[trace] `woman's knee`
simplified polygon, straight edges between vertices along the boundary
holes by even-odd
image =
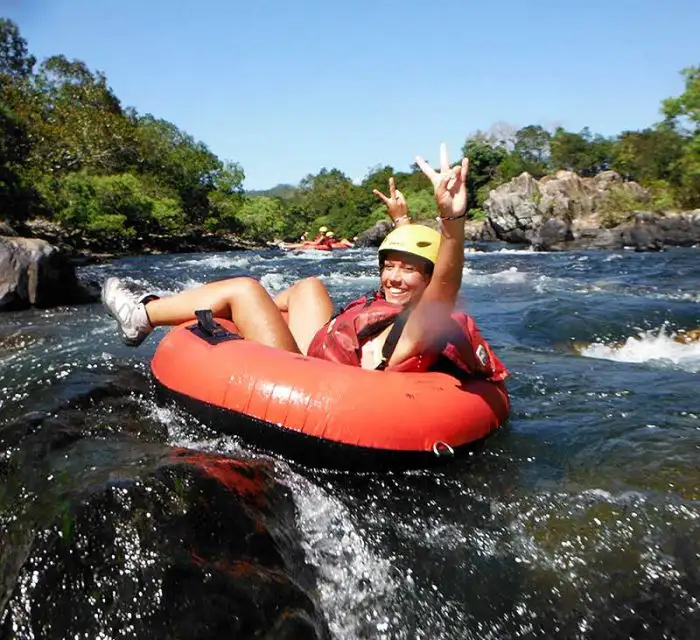
[[[224,281],[222,284],[228,296],[237,298],[258,296],[267,293],[263,286],[256,279],[249,277],[238,277]]]
[[[328,297],[328,292],[322,281],[316,277],[309,277],[297,282],[295,286],[296,291],[301,295],[317,297],[320,296],[324,296]]]

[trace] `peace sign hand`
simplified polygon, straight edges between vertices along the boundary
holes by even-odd
[[[423,172],[431,181],[434,187],[436,201],[441,215],[445,218],[460,217],[465,213],[467,205],[467,182],[469,163],[468,158],[463,158],[460,164],[450,168],[446,145],[442,143],[440,149],[440,171],[436,172],[421,156],[416,157],[416,162]]]
[[[410,221],[407,203],[404,196],[395,186],[394,177],[389,178],[389,189],[390,193],[389,197],[376,189],[372,192],[386,205],[388,214],[391,218],[395,225],[401,221]]]

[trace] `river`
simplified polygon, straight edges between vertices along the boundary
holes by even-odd
[[[136,350],[121,345],[112,319],[97,305],[6,313],[0,316],[0,539],[2,559],[0,638],[426,638],[696,638],[700,624],[700,343],[685,344],[673,339],[700,326],[700,262],[697,250],[539,253],[493,245],[475,253],[468,246],[460,300],[511,372],[512,419],[475,452],[436,470],[381,474],[354,474],[302,468],[211,431],[177,407],[156,404],[147,368],[163,329]],[[364,293],[377,283],[376,252],[355,248],[331,254],[269,251],[135,257],[81,268],[80,277],[128,276],[161,295],[229,276],[253,275],[274,293],[302,276],[320,275],[339,306]]]

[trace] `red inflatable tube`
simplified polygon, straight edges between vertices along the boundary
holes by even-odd
[[[219,336],[207,334],[195,321],[174,328],[162,339],[151,362],[151,370],[160,391],[184,404],[190,412],[215,428],[237,435],[267,449],[315,466],[350,468],[386,468],[427,466],[440,458],[449,457],[498,428],[508,417],[509,401],[504,385],[478,379],[462,382],[444,373],[405,373],[365,370],[279,350],[239,338],[232,322],[216,319],[222,329]]]
[[[331,251],[334,247],[327,245],[321,245],[310,243],[295,243],[291,244],[286,244],[280,245],[280,248],[287,250],[306,250],[327,251]]]

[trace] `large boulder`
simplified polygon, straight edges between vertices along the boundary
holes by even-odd
[[[24,309],[31,306],[48,307],[66,304],[75,304],[98,301],[99,297],[99,289],[96,284],[83,284],[77,278],[74,267],[63,252],[43,239],[0,236],[0,311]]]
[[[18,234],[9,224],[1,220],[0,221],[0,236],[17,236]]]
[[[374,226],[359,234],[355,243],[355,247],[378,247],[393,228],[391,221],[387,220],[382,220],[377,222]]]
[[[484,207],[488,215],[488,225],[498,239],[508,242],[521,243],[529,243],[535,232],[544,220],[540,207],[542,196],[539,184],[530,174],[525,172],[507,183],[491,191]]]
[[[234,457],[169,446],[166,426],[142,408],[150,397],[150,380],[132,367],[114,367],[62,389],[60,394],[49,385],[36,385],[30,406],[3,415],[0,432],[3,448],[2,579],[0,583],[1,638],[159,638],[180,639],[233,638],[289,640],[327,640],[331,635],[320,604],[319,591],[326,586],[304,552],[305,535],[298,525],[298,511],[289,485],[280,480],[274,463],[245,456]]]
[[[570,223],[565,220],[558,218],[549,218],[542,226],[537,229],[532,239],[532,246],[537,250],[555,250],[565,243],[574,239],[574,237]]]
[[[553,217],[561,218],[569,222],[578,217],[588,215],[593,211],[594,196],[590,185],[574,172],[562,170],[551,176],[545,176],[537,183],[541,194],[538,209],[545,221]]]
[[[485,223],[485,220],[481,219],[468,219],[465,223],[465,240],[475,242],[485,240],[489,240],[488,234],[490,230]]]

